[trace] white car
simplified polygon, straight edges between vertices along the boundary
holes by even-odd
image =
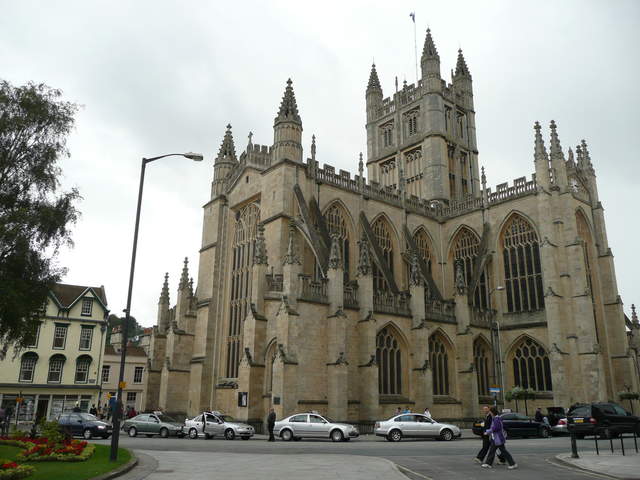
[[[285,441],[298,440],[304,437],[329,438],[335,442],[344,441],[348,441],[359,436],[359,432],[355,426],[343,423],[334,423],[329,419],[318,414],[312,413],[301,413],[290,416],[275,423],[274,430],[274,434],[279,436]]]
[[[403,413],[384,421],[376,422],[375,427],[375,435],[385,437],[388,441],[399,442],[403,437],[412,438],[435,438],[447,441],[461,437],[461,431],[459,427],[451,424],[440,423],[422,414],[412,413]]]
[[[192,418],[185,420],[184,432],[192,439],[196,439],[201,436],[208,439],[217,436],[222,436],[228,440],[233,440],[237,437],[247,440],[255,434],[254,428],[247,424],[235,421],[230,415],[224,415],[219,412],[204,412]]]

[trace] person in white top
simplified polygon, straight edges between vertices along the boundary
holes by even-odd
[[[430,411],[428,407],[426,407],[424,411],[424,415],[430,419],[432,418]]]

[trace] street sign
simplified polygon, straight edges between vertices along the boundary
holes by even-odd
[[[489,390],[490,393],[500,393],[501,389],[498,387],[490,387]]]
[[[126,388],[127,384],[125,381],[121,381],[123,382],[119,382],[119,388],[124,389]]]

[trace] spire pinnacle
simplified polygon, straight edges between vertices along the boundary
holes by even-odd
[[[594,171],[593,165],[591,161],[590,155],[588,150],[586,141],[584,139],[580,141],[582,142],[581,143],[583,158],[583,168],[593,173]]]
[[[258,224],[257,232],[254,249],[253,265],[268,265],[268,259],[265,239],[264,234],[265,226],[262,223]]]
[[[275,123],[285,122],[286,121],[301,124],[301,119],[299,114],[295,96],[292,85],[293,81],[289,78],[287,81],[287,86],[284,93]]]
[[[193,297],[194,295],[194,281],[193,277],[190,277],[189,282],[189,286],[188,284],[190,296]]]
[[[311,152],[311,157],[315,162],[316,154],[316,138],[315,134],[312,135]]]
[[[221,145],[217,156],[215,162],[228,161],[236,162],[237,161],[234,142],[230,124],[227,124],[226,131]]]
[[[288,245],[287,252],[284,258],[283,265],[291,265],[296,264],[300,265],[301,263],[296,250],[295,237],[295,224],[292,219],[289,224],[289,240]]]
[[[341,253],[339,243],[339,235],[334,233],[331,237],[331,243],[329,261],[329,269],[335,269],[342,268],[342,264]]]
[[[632,304],[631,307],[632,314],[632,318],[631,319],[633,323],[637,325],[638,324],[640,323],[637,316],[635,304]]]
[[[541,134],[541,126],[537,120],[534,125],[535,135],[535,158],[536,162],[544,160],[548,162],[548,157],[546,148],[544,144],[544,141]]]
[[[365,276],[370,274],[372,269],[371,258],[369,247],[369,245],[364,235],[358,243],[359,247],[359,256],[357,268],[358,276]]]
[[[439,59],[439,55],[431,34],[430,28],[427,28],[425,41],[424,43],[422,55],[423,58],[434,57]]]
[[[566,165],[564,156],[557,132],[557,127],[555,121],[551,119],[550,126],[551,135],[550,148],[550,157],[551,163],[554,173],[554,183],[561,188],[565,188],[567,184]]]
[[[455,77],[464,76],[471,77],[471,75],[463,55],[462,49],[458,49],[458,54],[455,72]]]
[[[573,150],[572,150],[570,146],[568,149],[568,153],[567,166],[569,168],[574,168],[576,167]]]
[[[168,304],[170,303],[169,291],[169,287],[168,283],[169,273],[165,273],[165,274],[163,286],[161,292],[159,303],[163,303]]]
[[[375,62],[372,66],[368,83],[367,90],[371,90],[375,89],[380,91],[382,90],[376,69],[375,64]]]
[[[179,286],[179,290],[182,290],[188,287],[189,279],[188,261],[188,257],[185,257],[181,276]]]

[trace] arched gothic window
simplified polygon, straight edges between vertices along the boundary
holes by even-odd
[[[60,383],[62,379],[63,371],[64,364],[66,359],[65,359],[64,355],[56,354],[51,357],[49,361],[49,367],[47,379],[47,383]]]
[[[429,271],[431,271],[431,251],[429,237],[422,228],[415,233],[413,238],[418,250],[418,253],[422,258],[425,262],[427,266]]]
[[[521,312],[538,310],[544,308],[544,298],[538,237],[530,223],[520,215],[514,214],[504,227],[502,238],[503,257],[507,303],[508,312]]]
[[[77,358],[76,363],[75,379],[75,383],[87,383],[89,374],[89,369],[92,362],[92,358],[88,355],[82,355]]]
[[[335,203],[326,210],[324,215],[325,221],[330,235],[338,234],[339,239],[339,243],[341,251],[341,255],[343,264],[344,277],[345,283],[349,278],[349,256],[350,252],[349,245],[349,236],[347,226],[346,216],[343,208],[339,203]]]
[[[477,338],[474,343],[473,347],[474,355],[474,361],[477,377],[478,391],[479,395],[489,395],[489,388],[491,380],[490,372],[493,372],[493,365],[491,359],[491,351],[486,341],[481,338]]]
[[[38,359],[38,355],[34,352],[27,352],[22,356],[19,377],[19,382],[32,382],[34,378],[35,367]]]
[[[390,227],[386,220],[382,216],[373,223],[372,229],[382,254],[383,259],[393,276],[393,248],[392,235]],[[374,292],[379,291],[388,291],[389,287],[381,270],[374,261],[372,270],[373,276],[373,284]]]
[[[513,365],[514,385],[526,388],[530,388],[537,391],[552,391],[552,383],[550,361],[547,352],[542,346],[532,339],[527,337],[520,342],[514,350],[512,361]]]
[[[460,230],[456,236],[453,246],[453,256],[454,260],[453,265],[453,278],[455,278],[455,260],[460,260],[463,262],[465,282],[468,286],[473,276],[474,263],[479,251],[480,241],[478,237],[469,229],[465,227]],[[488,271],[486,266],[480,277],[472,298],[473,305],[482,309],[486,309],[490,308],[490,301],[488,293]]]
[[[376,343],[376,359],[379,370],[379,394],[402,394],[402,354],[399,340],[398,340],[389,327],[383,329],[377,334]]]
[[[226,373],[226,378],[237,378],[241,347],[241,334],[242,322],[247,313],[250,301],[251,291],[251,267],[253,259],[255,239],[260,215],[259,207],[253,203],[246,206],[236,213],[236,217],[232,247],[230,311],[227,342]]]
[[[265,356],[266,375],[265,382],[265,394],[268,395],[272,393],[273,383],[273,375],[274,365],[276,357],[276,342],[273,342],[271,346],[269,347]]]
[[[435,395],[450,395],[450,377],[449,356],[447,348],[441,335],[435,334],[429,338],[429,350],[431,358],[433,393]]]

